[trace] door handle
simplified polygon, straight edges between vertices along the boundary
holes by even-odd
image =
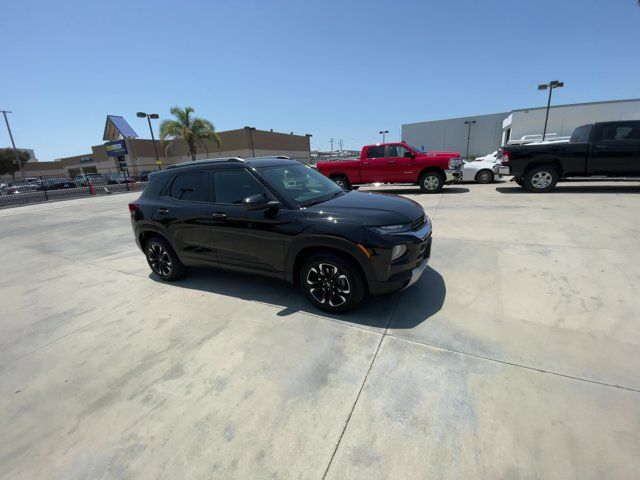
[[[394,164],[397,163],[393,160],[389,160],[388,163],[390,164]]]
[[[222,212],[214,212],[212,215],[212,217],[220,219],[223,219],[227,217],[227,214]]]
[[[364,165],[368,165],[370,163],[368,162],[363,162]]]
[[[160,214],[165,214],[169,213],[169,209],[165,208],[159,208],[155,211]]]
[[[609,147],[605,145],[597,145],[596,144],[595,149],[599,150],[606,149]]]

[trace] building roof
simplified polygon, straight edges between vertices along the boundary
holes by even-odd
[[[111,115],[107,115],[103,137],[103,141],[114,141],[120,138],[136,138],[139,136],[122,116]]]
[[[634,102],[640,102],[640,97],[635,99],[630,99],[608,100],[602,101],[588,102],[569,104],[551,105],[550,107],[551,109],[556,108],[569,107],[590,105],[605,104],[621,103]],[[510,112],[516,112],[536,110],[545,110],[547,106],[542,106],[540,107],[525,108],[515,109]]]

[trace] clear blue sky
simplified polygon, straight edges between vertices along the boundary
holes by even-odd
[[[544,94],[537,91],[535,85],[557,78],[567,85],[554,93],[554,104],[640,97],[640,10],[636,0],[495,0],[335,1],[329,0],[161,1],[22,1],[3,2],[0,24],[1,36],[0,109],[14,110],[10,118],[18,146],[34,149],[41,161],[88,152],[91,145],[100,144],[106,114],[123,114],[143,138],[149,138],[148,126],[134,115],[138,109],[168,117],[170,105],[190,105],[222,130],[251,125],[261,129],[313,134],[312,148],[329,148],[329,138],[344,139],[345,147],[355,148],[378,139],[379,129],[390,129],[392,139],[398,139],[402,123],[502,111],[545,104]],[[10,144],[4,125],[0,123],[0,146]]]

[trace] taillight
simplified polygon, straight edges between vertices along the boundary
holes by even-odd
[[[132,214],[136,213],[139,209],[139,207],[138,205],[134,203],[129,203],[128,206],[129,212]]]
[[[508,164],[510,163],[510,159],[509,152],[506,150],[505,149],[502,153],[501,163],[504,165],[504,164]]]

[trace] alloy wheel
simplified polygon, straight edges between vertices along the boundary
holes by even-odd
[[[347,276],[344,271],[334,264],[323,262],[315,265],[309,268],[306,278],[307,287],[309,292],[318,303],[323,304],[327,304],[332,307],[338,307],[345,304],[349,299],[352,293],[351,285]]]
[[[158,274],[164,277],[171,275],[172,271],[172,263],[170,255],[164,247],[157,243],[152,243],[147,251],[149,262],[153,270]]]
[[[539,189],[543,189],[548,187],[552,183],[553,179],[552,175],[546,171],[539,171],[534,174],[531,179],[531,183],[535,188]]]
[[[491,181],[491,177],[492,177],[491,173],[487,171],[483,171],[478,174],[478,179],[477,179],[479,183],[488,183]]]

